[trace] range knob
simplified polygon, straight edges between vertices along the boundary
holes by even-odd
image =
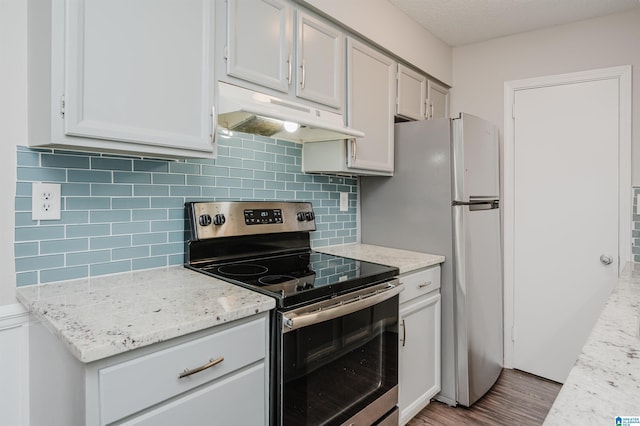
[[[305,212],[298,212],[297,215],[297,220],[300,221],[305,221],[306,219],[306,217]]]
[[[213,218],[213,223],[215,226],[219,226],[225,223],[226,221],[226,219],[224,215],[222,214],[216,214]]]
[[[211,224],[212,223],[212,219],[210,215],[208,214],[202,214],[204,215],[200,215],[198,219],[200,226],[207,226]]]
[[[315,216],[313,212],[311,211],[307,212],[305,212],[305,219],[306,221],[310,221],[314,220]]]

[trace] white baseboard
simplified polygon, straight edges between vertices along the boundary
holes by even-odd
[[[29,426],[29,338],[28,333],[29,315],[27,310],[20,304],[0,306],[0,357],[3,361],[0,365],[0,409],[2,416],[2,424],[9,426]]]

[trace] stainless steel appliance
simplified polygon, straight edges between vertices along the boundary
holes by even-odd
[[[397,279],[398,268],[315,252],[310,247],[310,234],[315,228],[315,217],[310,203],[290,202],[191,202],[186,204],[187,230],[186,267],[274,297],[277,307],[271,318],[272,425],[390,425],[398,423],[397,399],[398,395],[398,294],[402,288]]]
[[[442,313],[442,387],[437,399],[452,404],[471,405],[492,387],[501,372],[503,357],[503,319],[499,198],[499,157],[497,129],[492,124],[472,115],[462,114],[459,118],[400,123],[395,125],[395,172],[392,178],[361,177],[362,228],[362,242],[367,243],[446,255],[441,277]]]
[[[344,126],[344,118],[341,114],[326,109],[322,109],[265,94],[224,82],[218,82],[217,90],[218,98],[217,124],[223,132],[235,131],[261,135],[296,142],[306,142],[356,138],[365,136],[362,131]]]

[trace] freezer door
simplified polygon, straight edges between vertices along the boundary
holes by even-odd
[[[503,311],[500,236],[500,209],[494,208],[483,209],[474,204],[453,206],[454,236],[454,268],[457,359],[457,400],[460,405],[469,406],[485,394],[494,384],[501,372],[503,361]]]
[[[489,199],[499,198],[499,149],[497,128],[490,122],[469,114],[461,114],[460,118],[452,120],[453,199],[460,201],[469,201],[471,196]]]

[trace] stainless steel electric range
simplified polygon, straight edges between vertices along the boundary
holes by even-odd
[[[276,425],[393,425],[398,423],[398,294],[402,288],[397,279],[398,268],[312,251],[310,245],[310,233],[316,229],[315,216],[310,202],[261,202],[240,201],[236,202],[186,202],[187,236],[184,266],[276,298],[277,307],[271,317],[271,424]]]

